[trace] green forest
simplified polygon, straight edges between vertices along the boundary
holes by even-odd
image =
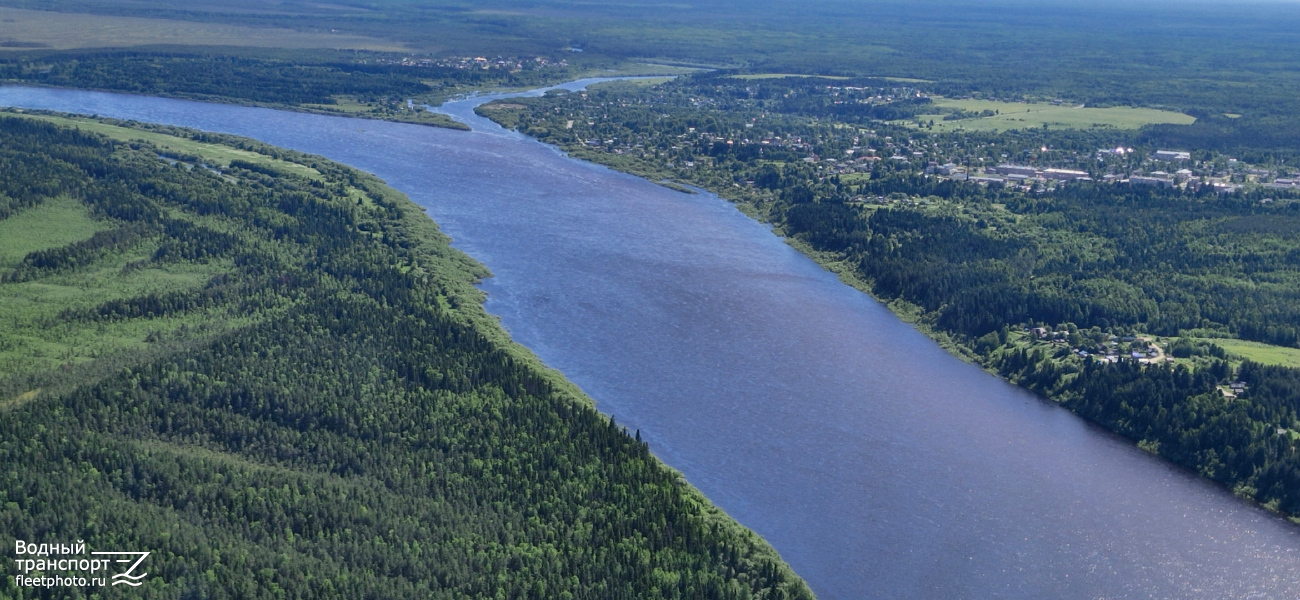
[[[711,72],[652,86],[605,84],[587,91],[483,105],[479,112],[583,158],[673,185],[680,182],[712,190],[768,223],[842,278],[877,297],[957,354],[1047,397],[1159,454],[1274,510],[1300,517],[1300,418],[1300,370],[1281,364],[1258,364],[1226,351],[1213,340],[1243,340],[1282,350],[1300,346],[1300,192],[1255,182],[1241,161],[1205,147],[1184,165],[1157,161],[1151,130],[1104,127],[937,133],[881,119],[904,119],[929,109],[916,83],[863,79],[783,78],[749,79]],[[1085,180],[1018,184],[933,175],[940,166],[987,170],[1007,161],[1047,169],[1075,169]],[[1114,174],[1187,166],[1187,186],[1140,186]],[[1290,173],[1295,166],[1295,151],[1257,150],[1239,154],[1261,162],[1252,173]],[[1135,150],[1115,157],[1104,150],[1132,144]],[[1242,181],[1225,188],[1208,186],[1207,181]]]
[[[482,295],[473,286],[486,270],[455,250],[416,205],[373,178],[337,164],[246,140],[171,128],[82,120],[76,128],[55,124],[61,116],[8,114],[0,126],[0,320],[0,529],[6,538],[51,545],[83,541],[88,550],[149,550],[147,581],[135,589],[18,589],[11,578],[0,581],[0,597],[285,598],[812,598],[811,592],[764,541],[728,518],[653,456],[640,437],[597,413],[589,399],[510,340],[481,307]]]

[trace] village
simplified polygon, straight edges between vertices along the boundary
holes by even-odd
[[[1209,190],[1221,195],[1233,194],[1249,187],[1285,190],[1300,190],[1300,177],[1291,176],[1279,177],[1278,172],[1240,163],[1235,159],[1226,159],[1227,165],[1219,168],[1209,161],[1193,163],[1190,151],[1157,150],[1144,162],[1153,168],[1125,174],[1109,172],[1096,179],[1093,172],[1074,169],[1046,168],[1014,164],[1005,164],[979,169],[952,163],[927,165],[925,173],[953,180],[975,182],[983,185],[1014,186],[1024,191],[1041,190],[1065,183],[1095,181],[1162,188],[1180,188],[1192,191]],[[1135,152],[1132,148],[1100,149],[1097,154],[1099,163],[1103,164],[1107,156],[1122,155]]]
[[[1055,347],[1068,349],[1069,353],[1084,359],[1090,359],[1110,363],[1117,363],[1123,360],[1132,360],[1142,364],[1172,364],[1176,359],[1170,355],[1151,337],[1145,336],[1126,335],[1122,336],[1097,332],[1080,331],[1069,326],[1054,328],[1040,326],[1025,329],[1024,333],[1037,342],[1051,345]]]
[[[1118,335],[1102,333],[1098,331],[1081,331],[1069,324],[1053,328],[1047,326],[1025,327],[1021,330],[1021,340],[1028,342],[1029,346],[1044,345],[1053,348],[1057,357],[1073,356],[1082,361],[1094,360],[1099,362],[1113,364],[1125,361],[1132,361],[1142,365],[1175,365],[1179,360],[1163,346],[1155,337],[1143,335]],[[1217,387],[1219,394],[1229,402],[1248,397],[1248,384],[1241,381],[1234,381]]]
[[[568,68],[568,61],[563,59],[556,60],[542,56],[536,56],[531,58],[511,57],[457,56],[447,57],[431,56],[423,57],[411,55],[398,58],[381,58],[358,61],[363,64],[370,62],[377,64],[416,68],[451,68],[463,70],[494,70],[512,72],[550,68]]]
[[[774,126],[771,115],[761,115],[737,126],[689,127],[666,144],[643,131],[633,136],[583,139],[583,145],[615,154],[647,158],[668,156],[667,167],[686,170],[715,165],[727,152],[780,162],[799,162],[811,167],[824,176],[861,177],[869,173],[920,172],[929,177],[1033,193],[1049,193],[1072,183],[1093,182],[1213,193],[1224,196],[1257,189],[1300,193],[1300,174],[1288,170],[1252,165],[1233,158],[1181,150],[1143,150],[1123,147],[1099,149],[1090,154],[1043,147],[1032,152],[999,152],[996,143],[961,144],[879,135],[875,129],[855,128]],[[599,120],[579,113],[563,122],[564,130],[598,126]],[[708,98],[690,98],[693,109],[715,103]]]

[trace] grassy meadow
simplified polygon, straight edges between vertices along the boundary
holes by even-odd
[[[81,203],[71,199],[62,197],[50,201],[35,209],[25,211],[8,219],[0,220],[0,269],[13,269],[29,253],[65,245],[88,238],[107,228],[106,224],[92,218]]]
[[[737,74],[731,76],[732,78],[746,80],[763,80],[774,79],[797,78],[815,78],[833,80],[846,80],[850,78],[842,76],[816,75],[811,75],[787,73],[759,73],[757,74]]]
[[[996,115],[946,121],[942,119],[952,112],[924,114],[908,120],[906,124],[927,123],[926,129],[938,132],[967,131],[998,131],[1047,127],[1065,129],[1111,128],[1120,129],[1137,129],[1143,126],[1163,123],[1189,125],[1196,121],[1195,117],[1172,111],[1135,107],[1114,107],[1096,108],[1065,104],[1008,102],[974,99],[934,98],[934,107],[976,113],[995,111]],[[928,126],[929,120],[934,122],[932,129]]]
[[[741,74],[731,75],[732,78],[744,80],[765,80],[795,78],[811,78],[824,79],[834,81],[844,81],[852,78],[846,76],[824,75],[797,74],[793,73],[757,73],[755,74]],[[933,83],[929,80],[903,77],[883,76],[873,76],[867,75],[862,78],[875,79],[900,83]]]
[[[1244,340],[1223,338],[1202,340],[1220,346],[1230,354],[1241,358],[1268,365],[1275,365],[1296,368],[1300,368],[1300,349],[1286,347]]]

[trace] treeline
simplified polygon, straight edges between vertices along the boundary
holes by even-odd
[[[1169,337],[1196,328],[1221,330],[1237,337],[1293,347],[1300,344],[1300,290],[1295,235],[1300,232],[1299,205],[1271,208],[1246,201],[1163,193],[1148,189],[1122,190],[1085,185],[1070,187],[1045,198],[1016,195],[1001,199],[1017,224],[1009,229],[990,226],[998,211],[974,211],[961,217],[905,209],[866,211],[837,202],[798,204],[790,193],[781,220],[790,233],[824,249],[839,252],[855,263],[881,296],[903,298],[934,313],[941,327],[973,339],[1008,324],[1037,322],[1107,328],[1141,325],[1145,331]]]
[[[1235,153],[1248,162],[1260,164],[1267,164],[1294,158],[1300,151],[1300,131],[1293,112],[1278,115],[1260,111],[1232,117],[1219,113],[1201,111],[1196,122],[1189,126],[1153,125],[1145,127],[1138,138],[1140,143],[1166,147],[1193,148]]]
[[[0,61],[0,79],[64,87],[77,87],[156,95],[225,98],[268,103],[297,104],[333,104],[335,95],[378,97],[407,97],[429,92],[431,88],[415,76],[394,71],[369,69],[343,63],[321,64],[302,64],[272,59],[202,54],[164,54],[122,51],[97,53],[60,54],[32,57],[15,57]]]
[[[762,540],[732,522],[654,458],[642,443],[502,340],[471,286],[482,269],[454,253],[423,214],[364,176],[314,160],[323,181],[236,167],[232,184],[205,169],[165,164],[150,151],[26,120],[0,118],[0,156],[29,156],[57,171],[65,189],[119,228],[143,228],[166,252],[150,261],[229,261],[232,270],[194,291],[149,293],[61,313],[59,326],[96,328],[98,323],[218,310],[251,324],[197,339],[186,349],[85,380],[71,392],[0,401],[0,529],[6,538],[53,543],[84,540],[88,550],[149,550],[147,581],[140,589],[95,591],[104,597],[307,598],[812,598],[807,588]],[[6,576],[0,594],[31,598],[64,597],[69,590],[17,589]],[[15,198],[32,178],[0,180],[4,193]],[[360,189],[372,202],[357,204],[344,188]]]
[[[1215,361],[1209,369],[1192,370],[1185,366],[1145,366],[1128,360],[1114,365],[1089,360],[1079,368],[1064,367],[1041,352],[1021,349],[999,354],[992,363],[1000,372],[1017,383],[1057,398],[1078,414],[1138,442],[1145,449],[1193,469],[1204,476],[1228,486],[1238,494],[1292,515],[1300,514],[1300,453],[1296,449],[1297,411],[1300,407],[1300,370],[1244,362],[1236,377],[1249,386],[1248,398],[1228,402],[1219,392],[1216,385],[1233,375],[1226,361]]]

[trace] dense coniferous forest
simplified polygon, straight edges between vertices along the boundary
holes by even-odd
[[[25,118],[0,117],[0,230],[36,218],[63,226],[50,236],[0,236],[6,326],[0,344],[0,528],[6,538],[53,544],[83,540],[88,550],[149,550],[148,579],[139,589],[86,591],[100,597],[191,598],[812,598],[811,593],[767,544],[729,519],[662,464],[638,438],[599,414],[577,390],[509,340],[484,311],[473,284],[485,271],[455,250],[415,205],[370,177],[326,161],[241,140],[156,126],[200,150],[184,155]],[[0,582],[0,597],[80,597],[80,591],[17,589],[10,578]],[[203,147],[234,143],[258,158],[221,163],[204,155]],[[47,301],[24,304],[35,293]]]
[[[844,104],[914,115],[919,105],[915,84],[810,78],[751,80],[716,72],[651,86],[619,85],[485,106],[479,112],[579,156],[657,180],[680,181],[714,191],[767,221],[832,269],[882,300],[956,352],[1097,422],[1270,508],[1300,516],[1298,369],[1258,364],[1228,354],[1211,340],[1246,340],[1286,348],[1300,348],[1300,203],[1294,190],[1259,186],[1224,195],[1207,186],[1159,187],[1101,181],[1106,173],[1158,168],[1151,129],[1016,130],[938,133],[846,113]],[[991,166],[1006,162],[1086,170],[1096,180],[1054,185],[996,185],[932,175],[944,161]],[[1239,178],[1244,168],[1215,149],[1196,147],[1198,170]],[[1245,153],[1278,171],[1295,163],[1294,150]],[[1133,144],[1137,151],[1114,156],[1098,151]],[[1153,351],[1159,338],[1168,354]]]

